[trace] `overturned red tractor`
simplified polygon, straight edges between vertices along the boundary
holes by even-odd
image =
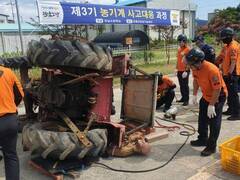
[[[5,66],[20,69],[21,77],[21,81],[24,87],[25,95],[24,102],[26,111],[26,115],[21,118],[25,125],[22,130],[24,150],[30,150],[33,155],[59,160],[74,159],[81,159],[87,156],[94,157],[100,156],[105,154],[119,156],[126,156],[135,152],[145,154],[149,153],[149,147],[144,138],[147,128],[152,128],[156,102],[157,75],[152,75],[145,73],[131,65],[124,55],[120,56],[112,57],[111,52],[107,49],[92,43],[83,43],[77,40],[73,41],[55,40],[46,40],[42,39],[39,41],[30,41],[27,57],[4,59]],[[114,113],[113,102],[113,77],[121,77],[123,84],[121,107],[121,123],[115,123],[111,119],[111,113]],[[28,70],[33,67],[37,67],[42,71],[40,79],[34,79],[29,77]]]

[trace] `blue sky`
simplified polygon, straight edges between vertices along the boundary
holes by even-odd
[[[203,19],[207,19],[207,13],[212,12],[216,9],[221,9],[225,8],[229,6],[234,6],[236,7],[240,2],[240,0],[191,0],[198,6],[197,11],[197,18]],[[20,12],[22,16],[22,19],[26,21],[31,17],[36,17],[37,13],[36,6],[36,0],[18,0],[20,8]],[[5,5],[11,1],[13,2],[16,0],[0,0],[0,12],[3,13],[7,14],[11,16],[11,5]],[[90,2],[98,4],[112,4],[116,1],[114,0],[88,0],[88,2]],[[67,1],[79,2],[83,1],[82,2],[85,0],[64,0]],[[50,1],[57,1],[55,0],[47,0]]]
[[[240,2],[240,0],[193,0],[194,3],[198,5],[197,13],[196,13],[198,18],[203,19],[207,19],[207,13],[215,11],[213,10],[216,9],[224,9],[229,6],[236,7]]]

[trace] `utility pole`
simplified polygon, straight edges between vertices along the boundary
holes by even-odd
[[[39,6],[38,0],[36,0],[37,13],[38,15],[37,14],[38,21],[40,24],[40,19]]]
[[[11,9],[12,13],[13,22],[15,23],[15,19],[13,7],[13,3],[12,0],[10,0]]]
[[[21,27],[21,23],[20,19],[19,10],[18,2],[19,1],[15,0],[16,9],[17,15],[18,25],[20,40],[22,54],[24,54],[23,39],[22,31]]]
[[[189,23],[189,38],[192,38],[192,32],[193,28],[192,27],[194,26],[191,26],[191,19],[192,21],[191,15],[190,4],[190,0],[189,1],[188,5],[188,9]]]

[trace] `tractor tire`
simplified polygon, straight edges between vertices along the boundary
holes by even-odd
[[[97,55],[87,43],[82,43],[78,41],[74,41],[73,44],[78,50],[83,58],[83,60],[81,61],[78,60],[79,56],[74,58],[70,63],[71,64],[77,64],[82,67],[95,68],[93,67],[94,61],[95,63],[98,59]]]
[[[35,58],[33,62],[37,63],[36,64],[36,65],[45,66],[51,65],[51,61],[53,57],[54,57],[59,53],[59,49],[57,49],[55,48],[53,43],[55,42],[48,40],[42,39],[40,40],[41,46],[41,48],[38,48],[36,54],[35,53]]]
[[[95,44],[91,43],[83,43],[77,40],[72,41],[60,40],[54,40],[56,41],[41,39],[40,42],[32,41],[29,44],[28,52],[27,53],[28,57],[33,64],[37,66],[51,66],[59,68],[66,66],[69,67],[75,67],[92,69],[97,70],[110,72],[112,69],[112,58],[109,51]]]
[[[101,61],[99,61],[96,63],[96,67],[100,69],[100,70],[104,68],[111,68],[112,64],[112,58],[110,54],[109,50],[102,48],[102,47],[92,43],[90,44],[93,50],[97,53],[98,59],[101,59]]]
[[[71,59],[78,54],[78,52],[72,45],[70,41],[56,40],[53,44],[55,48],[59,50],[59,53],[55,56],[52,58],[51,62],[48,62],[52,65],[57,66],[63,66],[65,63],[66,59]]]
[[[19,69],[19,68],[24,66],[27,67],[31,67],[31,65],[27,57],[25,56],[22,57],[8,58],[3,59],[3,65],[6,67],[15,69]]]
[[[37,56],[35,52],[40,48],[41,48],[41,43],[39,41],[33,40],[29,42],[28,45],[27,57],[30,59],[32,64],[36,64],[35,59],[36,59],[35,56]]]
[[[28,124],[24,126],[22,133],[22,141],[24,150],[30,150],[32,154],[40,155],[44,158],[51,158],[57,160],[62,160],[75,158],[80,159],[84,158],[86,156],[96,157],[101,155],[105,153],[107,145],[107,129],[95,129],[91,130],[86,133],[86,137],[91,141],[93,145],[89,148],[86,147],[80,142],[75,134],[70,132],[60,132],[56,129],[51,131],[46,128],[51,127],[59,127],[59,125],[56,125],[56,122],[43,122],[45,123]]]

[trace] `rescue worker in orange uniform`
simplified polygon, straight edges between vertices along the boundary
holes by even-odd
[[[226,119],[231,120],[240,120],[240,105],[238,93],[238,89],[239,83],[238,85],[240,74],[240,45],[237,41],[233,40],[234,33],[233,29],[229,28],[224,28],[220,33],[220,37],[224,44],[225,44],[220,54],[217,58],[217,62],[216,60],[217,65],[221,64],[221,68],[223,73],[223,77],[228,89],[229,94],[228,99],[228,110],[222,114],[228,115],[232,115]]]
[[[207,60],[207,61],[212,63],[215,64],[215,49],[209,45],[204,42],[204,37],[202,35],[198,35],[191,41],[195,43],[198,48],[199,48],[204,52],[205,56],[205,60]]]
[[[189,75],[190,71],[189,69],[184,62],[184,58],[187,53],[188,53],[190,49],[187,44],[187,38],[184,34],[180,34],[177,39],[179,43],[179,47],[177,55],[177,63],[176,67],[177,71],[177,75],[180,87],[181,96],[182,96],[180,100],[176,101],[179,102],[183,102],[183,106],[187,106],[189,102],[189,88],[188,84],[189,80]]]
[[[174,83],[168,76],[164,75],[164,76],[160,73],[158,76],[158,81],[157,98],[157,109],[164,105],[163,111],[165,112],[170,109],[173,100],[175,96],[174,88],[175,90],[176,86]]]
[[[202,97],[199,103],[198,131],[199,135],[197,140],[191,141],[191,146],[206,146],[204,150],[201,152],[201,156],[208,156],[216,152],[217,139],[218,139],[221,127],[222,115],[222,110],[226,99],[227,93],[227,88],[221,74],[220,70],[213,64],[203,59],[205,56],[203,51],[198,48],[192,48],[186,56],[186,62],[191,68],[194,80],[193,83],[193,104],[197,104],[197,93],[200,86],[202,93]],[[208,137],[208,124],[210,127],[210,132]]]
[[[21,102],[24,95],[22,87],[20,83],[14,73],[8,68],[3,67],[3,62],[0,58],[0,145],[2,149],[4,159],[6,180],[19,180],[19,162],[16,150],[17,140],[18,129],[17,114],[17,107]]]

